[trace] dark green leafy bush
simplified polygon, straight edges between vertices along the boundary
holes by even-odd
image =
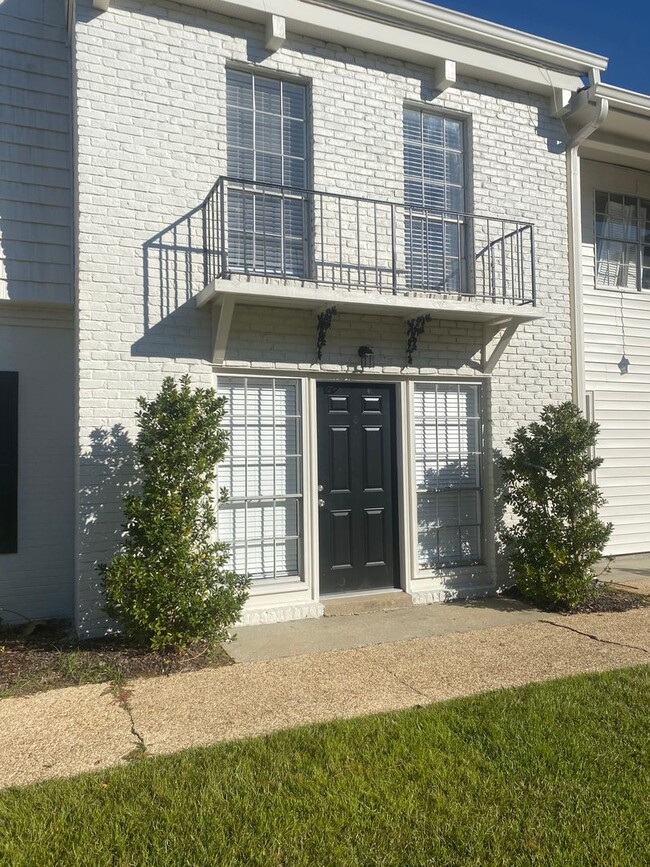
[[[247,595],[248,579],[227,569],[228,546],[213,539],[216,523],[213,499],[216,465],[224,456],[228,443],[228,433],[220,427],[225,410],[225,398],[217,397],[213,389],[192,389],[189,377],[184,375],[178,385],[171,376],[164,380],[160,393],[151,401],[139,397],[139,431],[134,450],[141,469],[141,488],[138,494],[124,497],[125,535],[123,550],[108,564],[100,565],[106,599],[106,610],[121,623],[130,637],[148,642],[156,650],[180,649],[201,640],[212,643],[226,638],[229,627],[238,619]]]
[[[597,486],[589,480],[589,474],[602,463],[602,459],[592,455],[599,429],[597,424],[586,420],[572,402],[545,407],[538,422],[519,428],[508,442],[511,454],[500,459],[503,504],[511,509],[514,524],[500,527],[500,536],[509,558],[512,574],[521,593],[538,604],[569,609],[581,603],[591,594],[594,584],[592,568],[600,556],[613,528],[599,519],[597,509],[605,502]]]

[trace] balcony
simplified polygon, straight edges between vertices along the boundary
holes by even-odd
[[[405,204],[229,178],[220,177],[202,204],[205,289],[196,297],[199,308],[211,302],[229,305],[228,321],[235,303],[298,307],[317,310],[336,305],[340,310],[406,317],[425,314],[440,318],[474,320],[506,326],[536,319],[534,232],[532,224],[501,218],[423,209]]]
[[[383,201],[220,177],[203,203],[203,218],[206,284],[238,275],[296,281],[397,295],[418,293],[506,305],[535,305],[534,237],[532,224],[505,219],[424,209]]]

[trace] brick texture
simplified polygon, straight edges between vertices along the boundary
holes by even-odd
[[[262,27],[166,3],[146,4],[124,0],[99,16],[87,1],[79,3],[76,44],[79,180],[79,408],[81,508],[78,560],[78,619],[82,633],[108,625],[102,621],[94,562],[111,555],[119,536],[120,497],[128,482],[136,396],[156,394],[165,375],[190,373],[196,384],[212,385],[210,312],[195,310],[193,296],[203,287],[201,221],[196,209],[218,176],[226,173],[225,74],[228,63],[249,64],[307,80],[311,85],[314,188],[396,201],[403,199],[402,152],[402,115],[405,102],[418,105],[430,94],[431,70],[293,35],[277,54],[265,51]],[[499,451],[516,426],[532,419],[544,404],[570,398],[570,335],[567,252],[566,175],[560,123],[550,117],[545,97],[471,80],[463,80],[425,105],[466,115],[471,133],[470,209],[476,213],[530,221],[536,225],[538,303],[546,318],[519,328],[485,388],[491,448]],[[258,368],[305,372],[315,368],[315,318],[310,312],[237,307],[225,367],[232,370]],[[348,373],[361,343],[372,343],[378,355],[376,373],[401,374],[407,340],[402,318],[340,315],[328,337],[323,369]],[[485,335],[478,323],[442,320],[429,326],[415,358],[419,375],[477,377]]]

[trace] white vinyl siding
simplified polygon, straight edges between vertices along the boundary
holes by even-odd
[[[440,568],[475,564],[481,560],[481,478],[482,440],[479,386],[467,384],[428,384],[416,384],[414,402],[416,486],[417,490],[418,562],[421,569]]]
[[[597,285],[605,287],[617,287],[629,289],[650,289],[650,201],[631,196],[596,191],[595,196],[595,224],[597,275]]]
[[[407,209],[405,213],[405,250],[408,281],[410,288],[461,293],[463,281],[462,264],[465,228],[463,219],[457,215],[465,210],[464,178],[465,174],[464,135],[463,123],[459,120],[419,110],[407,108],[404,112],[404,196]]]
[[[228,489],[229,501],[218,509],[218,538],[231,544],[231,566],[235,571],[249,575],[255,580],[301,577],[302,497],[300,380],[225,376],[218,379],[218,391],[228,399],[225,425],[230,435],[230,446],[224,462],[218,467],[218,485]]]
[[[605,461],[595,472],[595,478],[607,502],[600,511],[602,519],[612,522],[614,529],[606,550],[611,555],[650,552],[650,362],[650,293],[637,290],[635,281],[623,286],[623,272],[614,261],[610,286],[604,285],[603,261],[599,262],[596,231],[597,223],[596,205],[600,189],[617,190],[619,203],[650,201],[650,173],[584,160],[581,165],[583,225],[583,285],[585,376],[586,389],[593,394],[593,418],[601,426],[596,451]],[[629,373],[622,375],[618,365],[623,353],[630,360]]]
[[[303,194],[292,194],[290,188],[301,190],[307,187],[309,174],[307,132],[307,90],[306,85],[230,69],[227,74],[228,177],[264,185],[228,183],[228,245],[229,267],[234,270],[268,273],[285,273],[291,276],[303,276],[307,268],[306,231],[308,224],[308,198]]]
[[[0,155],[0,301],[70,304],[73,299],[72,274],[72,196],[70,124],[70,65],[65,24],[65,3],[51,0],[22,0],[0,3]]]

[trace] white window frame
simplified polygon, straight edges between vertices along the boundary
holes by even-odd
[[[312,243],[311,206],[312,197],[306,192],[311,186],[312,165],[311,128],[311,99],[310,82],[297,78],[229,65],[226,72],[226,107],[237,112],[241,108],[229,103],[228,74],[243,75],[250,78],[253,103],[250,111],[252,119],[252,148],[244,148],[229,141],[229,121],[227,125],[227,158],[229,163],[231,150],[250,152],[253,169],[251,177],[241,177],[241,183],[229,182],[227,186],[227,202],[228,270],[234,273],[247,273],[308,279],[311,271],[311,247]],[[257,146],[257,117],[266,115],[279,118],[280,130],[280,154],[265,151]],[[256,87],[261,80],[277,82],[280,89],[280,114],[259,110],[256,105]],[[304,157],[293,157],[284,150],[286,120],[303,123]],[[284,114],[284,88],[287,84],[304,90],[304,114],[302,118]],[[259,179],[258,161],[263,156],[277,156],[280,161],[280,178],[268,182]],[[292,185],[284,181],[286,160],[303,163],[304,185],[292,191]],[[301,262],[295,269],[287,258],[287,246],[301,246]],[[266,222],[267,205],[272,203],[279,205],[279,220],[276,227]],[[292,232],[288,208],[298,209],[301,214],[301,233]],[[243,229],[231,231],[231,204],[238,212],[241,208]],[[241,236],[241,248],[239,255],[231,254],[231,238],[235,236]],[[280,257],[275,265],[272,260],[274,249]],[[245,227],[248,219],[252,222],[250,230]],[[267,245],[267,237],[276,243]]]
[[[306,470],[309,457],[306,450],[308,421],[307,417],[309,410],[306,403],[303,377],[289,375],[279,376],[271,374],[252,372],[245,374],[239,374],[228,371],[223,371],[217,374],[217,395],[224,396],[218,384],[225,379],[237,379],[246,383],[251,379],[262,379],[272,381],[295,382],[299,425],[297,444],[300,449],[297,479],[300,491],[288,497],[297,500],[299,504],[297,541],[298,545],[298,569],[296,574],[283,576],[261,577],[252,576],[251,596],[272,593],[286,585],[286,589],[304,588],[308,585],[309,561],[310,552],[306,533],[308,529],[309,513],[306,480]],[[281,498],[286,499],[283,495],[274,494],[273,497],[255,496],[233,497],[231,501],[256,501]],[[222,485],[223,473],[220,480],[219,470],[222,464],[218,464],[216,486],[218,492]],[[219,535],[219,510],[217,510],[217,538],[222,539]],[[273,536],[274,549],[277,541]]]
[[[641,210],[640,205],[641,201],[646,201],[650,205],[650,198],[645,198],[634,193],[628,193],[600,188],[594,188],[592,192],[593,223],[594,284],[596,289],[606,291],[644,293],[650,293],[650,287],[646,288],[642,287],[643,271],[643,247],[650,247],[650,240],[647,244],[642,241],[644,229],[640,216]],[[599,281],[599,266],[598,245],[600,240],[617,241],[621,239],[603,237],[598,234],[598,220],[597,199],[598,195],[615,196],[621,196],[625,198],[635,200],[637,217],[636,225],[637,233],[637,240],[625,240],[620,242],[636,248],[636,286],[628,286],[618,283],[614,285],[604,283]],[[650,208],[649,206],[647,219],[650,219]]]
[[[403,104],[403,119],[407,111],[417,113],[420,117],[420,144],[423,164],[420,176],[406,174],[406,146],[416,142],[402,135],[404,186],[404,213],[405,225],[404,254],[407,259],[410,253],[411,263],[421,261],[421,268],[406,268],[407,277],[412,289],[429,293],[450,292],[465,296],[473,295],[468,251],[471,238],[467,237],[472,225],[468,220],[469,178],[468,168],[471,156],[471,144],[468,117],[452,111],[442,111],[432,110],[425,106],[408,103]],[[424,116],[437,117],[443,122],[452,121],[459,124],[461,131],[461,147],[459,152],[452,148],[448,148],[444,140],[441,148],[445,167],[445,178],[441,185],[445,200],[447,188],[461,189],[462,197],[460,210],[447,209],[446,201],[441,209],[426,205],[424,191],[426,185],[424,171],[424,155],[427,149],[440,150],[426,145],[423,138]],[[439,225],[442,233],[442,285],[434,286],[435,279],[430,272],[431,257],[429,249],[429,231]],[[447,182],[446,155],[448,151],[452,153],[460,153],[461,163],[461,185]],[[409,203],[407,196],[407,183],[416,181],[422,186],[422,205]],[[409,232],[414,232],[414,226],[422,229],[422,250],[412,249],[413,241]],[[448,257],[450,262],[457,260],[458,288],[451,286],[448,282],[453,271],[448,268]],[[447,255],[447,241],[450,232],[456,239],[458,246],[458,256]],[[414,277],[422,271],[421,281]]]
[[[483,569],[489,565],[488,560],[490,556],[486,541],[486,529],[489,525],[490,515],[486,508],[486,439],[484,421],[484,383],[475,381],[431,380],[421,380],[413,383],[410,396],[411,445],[412,511],[412,541],[413,575],[416,580],[432,577],[436,575],[446,575]],[[419,494],[426,493],[418,489],[417,480],[417,455],[416,436],[417,424],[415,410],[416,392],[418,388],[447,386],[471,386],[477,389],[477,407],[479,459],[478,464],[479,482],[478,487],[465,489],[475,491],[479,506],[479,521],[477,534],[479,550],[477,558],[460,561],[452,564],[433,564],[429,566],[423,566],[420,560],[419,551],[420,537],[418,519],[418,504]]]

